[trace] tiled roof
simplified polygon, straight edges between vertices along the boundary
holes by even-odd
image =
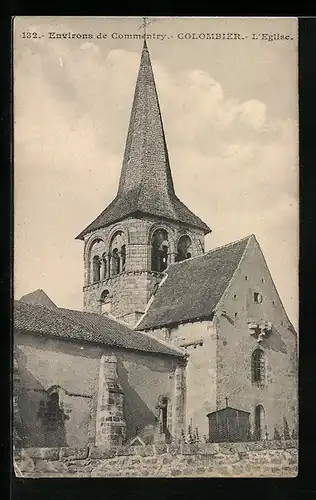
[[[251,235],[243,239],[212,250],[201,256],[189,259],[169,266],[166,271],[166,279],[162,281],[156,292],[152,302],[137,326],[137,330],[147,330],[184,322],[210,317],[226,289],[242,257]]]
[[[74,340],[106,345],[114,348],[131,349],[136,351],[170,355],[181,357],[182,355],[180,350],[175,348],[166,346],[161,342],[141,332],[135,331],[121,323],[99,314],[84,312],[61,308],[49,308],[45,306],[32,304],[22,301],[15,301],[14,306],[14,328],[21,331],[55,337],[68,340]]]
[[[81,240],[85,234],[118,221],[128,216],[141,213],[153,215],[162,218],[178,221],[202,229],[206,234],[211,231],[209,227],[183,204],[176,196],[173,183],[163,125],[157,93],[149,53],[145,42],[142,54],[131,114],[119,186],[117,196],[103,212],[76,237]]]
[[[56,305],[48,296],[42,289],[38,289],[25,295],[20,298],[20,300],[26,302],[36,304],[44,305],[44,306],[56,308],[57,307]]]

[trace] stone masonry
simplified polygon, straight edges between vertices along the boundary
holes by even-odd
[[[123,413],[123,403],[124,393],[118,378],[116,365],[118,361],[114,355],[102,355],[100,362],[100,366],[99,385],[96,421],[96,445],[108,445],[108,446],[120,444],[125,440],[126,434],[126,425]]]
[[[77,448],[32,448],[15,450],[14,459],[14,468],[16,476],[26,478],[43,477],[182,477],[296,477],[298,472],[298,453],[296,441],[263,441],[248,443],[227,443],[215,444],[211,443],[175,446],[161,443],[154,445],[107,448],[103,447]]]
[[[128,218],[121,222],[89,234],[85,238],[84,264],[85,268],[84,290],[84,310],[101,314],[101,295],[104,290],[108,290],[111,301],[111,315],[128,323],[135,325],[144,312],[155,287],[161,280],[162,274],[151,270],[151,237],[155,230],[161,228],[166,230],[168,234],[169,253],[168,257],[169,263],[174,263],[178,239],[184,234],[188,235],[192,241],[191,256],[201,255],[204,251],[204,232],[196,228],[187,228],[183,225],[172,221],[158,221],[152,216],[145,219]],[[94,283],[92,277],[92,260],[95,255],[109,255],[112,240],[118,232],[122,232],[126,243],[126,261],[125,270],[114,276],[107,275]]]

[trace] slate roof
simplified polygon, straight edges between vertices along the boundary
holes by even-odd
[[[26,302],[36,304],[44,305],[44,306],[56,308],[57,306],[48,296],[42,289],[38,289],[25,295],[20,298],[20,300]]]
[[[107,226],[131,215],[148,214],[171,220],[175,220],[202,229],[206,234],[211,231],[209,227],[183,204],[175,194],[161,114],[150,57],[146,43],[144,43],[133,102],[118,192],[115,198],[103,212],[76,237],[83,240],[84,235],[99,228]]]
[[[167,277],[161,283],[156,292],[152,302],[137,326],[137,330],[147,330],[161,327],[210,317],[226,289],[241,259],[249,240],[254,236],[249,236],[243,239],[212,250],[201,256],[170,265],[165,272]]]
[[[13,313],[14,328],[20,331],[61,338],[61,339],[95,343],[112,347],[151,353],[171,355],[178,357],[182,357],[183,355],[180,350],[175,348],[166,346],[161,342],[141,332],[135,331],[128,327],[104,315],[61,308],[51,308],[41,305],[31,304],[20,300],[15,302]]]

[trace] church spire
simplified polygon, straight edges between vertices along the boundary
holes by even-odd
[[[145,38],[144,42],[134,96],[121,173],[118,189],[116,197],[108,207],[86,228],[76,237],[82,240],[84,235],[92,231],[109,225],[133,214],[148,214],[169,220],[174,220],[203,230],[206,234],[210,232],[209,227],[186,207],[176,196],[173,183],[163,125],[155,82],[148,48]]]
[[[137,195],[142,206],[145,202],[144,195],[148,198],[153,196],[162,203],[168,205],[170,195],[174,195],[174,189],[160,109],[153,72],[146,40],[144,42],[140,65],[136,85],[129,126],[118,192],[119,197],[137,190]]]

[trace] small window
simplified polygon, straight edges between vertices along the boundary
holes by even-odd
[[[261,281],[263,283],[265,283],[265,281],[263,277]]]
[[[237,299],[237,295],[235,293],[233,296],[234,299]]]
[[[248,276],[245,276],[245,280],[247,281],[248,280]]]
[[[261,293],[255,292],[254,291],[253,298],[254,302],[260,304],[258,303],[262,303],[263,298]]]
[[[276,302],[273,300],[272,303],[274,307],[276,303]]]

